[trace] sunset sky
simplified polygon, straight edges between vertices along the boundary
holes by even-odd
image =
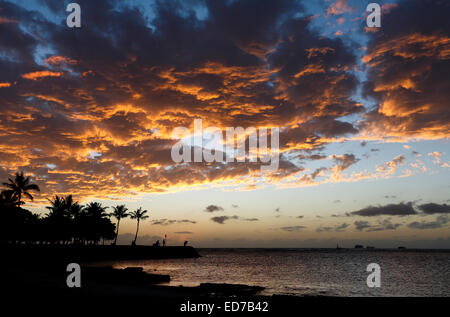
[[[41,192],[24,206],[37,213],[46,214],[45,206],[51,196],[72,194],[81,204],[95,200],[109,206],[125,203],[130,210],[141,206],[149,211],[150,218],[141,224],[139,243],[152,243],[167,234],[169,246],[188,240],[196,247],[329,247],[367,244],[379,247],[450,247],[450,2],[442,0],[377,1],[382,7],[381,28],[366,28],[366,5],[371,1],[349,0],[276,0],[82,1],[31,0],[27,1],[0,1],[0,181],[6,181],[14,172],[22,170],[40,186]],[[176,163],[171,159],[172,131],[177,126],[192,128],[195,118],[203,119],[203,127],[280,127],[280,164],[277,172],[261,174],[259,163]],[[66,5],[75,1],[81,5],[81,29],[66,26]],[[127,218],[121,224],[121,242],[128,243],[135,232],[135,222]]]

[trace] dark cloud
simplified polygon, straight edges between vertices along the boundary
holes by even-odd
[[[328,157],[325,155],[318,154],[314,154],[308,155],[301,154],[297,156],[298,159],[303,160],[311,160],[313,161],[326,159]]]
[[[354,223],[355,227],[358,231],[362,231],[367,228],[370,228],[370,225],[368,221],[355,221]]]
[[[295,232],[300,231],[306,228],[307,227],[303,226],[297,225],[299,226],[291,226],[281,227],[280,229],[284,231],[291,232]]]
[[[255,221],[259,221],[259,219],[257,218],[244,218],[241,220],[245,221],[254,222]]]
[[[321,226],[316,229],[316,232],[328,232],[332,231],[337,232],[341,232],[346,231],[344,230],[350,226],[350,225],[346,223],[342,223],[342,224],[334,226]]]
[[[395,230],[402,225],[398,223],[393,224],[390,220],[391,219],[385,219],[383,220],[378,222],[378,224],[372,226],[365,231],[369,232],[380,231],[391,230]]]
[[[398,216],[413,215],[417,214],[417,212],[414,208],[412,202],[404,203],[403,202],[398,204],[390,204],[383,206],[369,206],[360,210],[351,212],[350,214],[356,216],[370,217],[384,215]]]
[[[227,221],[233,219],[239,219],[239,217],[235,215],[233,216],[220,216],[212,217],[211,219],[212,221],[220,224],[224,224]]]
[[[338,172],[341,172],[345,170],[351,166],[359,161],[353,154],[345,154],[343,155],[332,155],[332,159],[337,163],[336,168]]]
[[[446,214],[450,213],[450,205],[445,204],[429,203],[425,203],[427,204],[422,204],[417,207],[424,213],[427,214]]]
[[[206,207],[204,211],[206,212],[210,212],[210,213],[218,211],[222,211],[225,210],[221,207],[216,205],[210,205]]]
[[[442,215],[437,217],[435,221],[428,222],[426,221],[416,222],[418,221],[412,222],[408,225],[409,228],[416,229],[435,229],[444,227],[449,221],[449,220],[447,215]]]
[[[174,232],[174,234],[193,234],[193,232],[187,231],[182,231],[178,232]]]
[[[192,220],[184,219],[180,220],[166,219],[158,219],[152,221],[152,225],[158,225],[165,226],[180,223],[185,223],[196,224],[197,222]]]

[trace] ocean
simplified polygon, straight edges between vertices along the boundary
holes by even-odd
[[[450,296],[450,250],[409,250],[307,249],[197,249],[202,257],[195,259],[181,259],[103,262],[116,268],[132,266],[142,266],[146,272],[171,275],[171,282],[167,285],[178,286],[197,286],[201,283],[222,283],[255,285],[265,287],[262,295],[334,296]],[[367,266],[371,263],[377,263],[380,267],[381,286],[372,288],[368,287],[366,280],[371,272],[367,272]]]

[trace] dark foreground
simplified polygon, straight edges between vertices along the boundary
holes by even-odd
[[[309,309],[323,313],[326,308],[347,311],[349,303],[356,303],[357,299],[334,298],[317,296],[313,297],[282,296],[278,295],[266,296],[259,295],[260,287],[241,285],[204,283],[196,287],[168,286],[161,284],[170,280],[170,276],[159,274],[149,274],[137,267],[120,269],[104,266],[92,266],[90,262],[107,261],[122,259],[152,259],[176,257],[199,257],[194,248],[172,248],[105,246],[83,248],[79,247],[55,247],[17,246],[2,249],[3,258],[1,262],[2,286],[7,294],[2,296],[2,303],[16,305],[17,300],[23,303],[38,303],[48,309],[58,303],[69,304],[71,310],[84,310],[87,305],[107,305],[106,309],[118,309],[140,303],[150,314],[183,316],[187,313],[202,316],[262,314],[268,316],[288,312],[286,316],[297,315]],[[67,263],[79,263],[81,267],[81,287],[67,287]],[[389,299],[364,299],[370,310],[382,309]],[[430,304],[417,299],[407,300],[403,299],[395,300],[395,305],[418,306]],[[437,304],[439,299],[429,299]]]
[[[1,268],[5,278],[6,286],[10,289],[17,289],[22,294],[26,293],[52,296],[56,295],[129,296],[148,296],[154,298],[183,298],[192,296],[209,298],[215,297],[253,296],[264,288],[254,286],[204,283],[197,287],[179,287],[159,285],[170,281],[170,275],[147,273],[140,267],[131,267],[120,269],[98,265],[102,261],[196,258],[200,256],[193,247],[163,247],[141,246],[72,246],[8,245],[0,248],[2,254],[7,261],[2,261]],[[73,270],[68,270],[69,263],[76,263],[80,265],[81,287],[68,287],[67,278]],[[93,261],[97,265],[92,265]]]

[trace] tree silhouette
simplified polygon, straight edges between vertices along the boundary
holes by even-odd
[[[58,195],[54,195],[56,196],[52,199],[54,200],[48,199],[51,205],[46,207],[46,209],[50,210],[48,217],[53,217],[57,218],[61,217],[65,217],[67,212],[66,206],[66,202],[64,197],[59,197]]]
[[[0,208],[6,208],[14,206],[18,203],[17,202],[14,198],[12,192],[9,190],[5,190],[0,193]]]
[[[117,225],[115,238],[114,242],[114,246],[116,244],[119,230],[120,220],[129,216],[128,212],[127,214],[128,209],[124,206],[126,205],[120,205],[113,207],[113,211],[110,215],[117,219]]]
[[[71,242],[77,241],[78,242],[82,239],[82,235],[80,233],[80,224],[79,219],[81,215],[83,207],[76,202],[75,203],[71,194],[66,197],[55,195],[54,199],[49,201],[51,205],[46,208],[50,211],[48,215],[44,220],[48,230],[47,234],[50,235],[49,240],[52,242],[61,242],[65,244]]]
[[[132,244],[135,245],[136,245],[137,235],[138,237],[138,232],[139,228],[140,220],[144,220],[148,218],[150,216],[145,215],[147,212],[147,210],[142,210],[142,207],[139,208],[131,213],[130,218],[132,219],[136,219],[137,221],[137,228],[134,240]]]
[[[107,207],[103,207],[101,203],[97,202],[91,202],[84,208],[85,214],[83,225],[85,228],[85,236],[88,241],[91,241],[91,243],[97,245],[99,240],[102,238],[107,239],[111,238],[109,231],[111,228],[110,223],[113,227],[113,233],[115,230],[115,226],[111,224],[110,220],[107,217],[109,216],[106,211]]]
[[[8,183],[3,183],[3,185],[10,189],[4,191],[6,194],[11,196],[13,199],[17,200],[17,206],[23,205],[22,196],[25,196],[32,200],[33,200],[33,196],[31,195],[29,191],[40,191],[39,185],[31,183],[30,176],[24,177],[23,172],[17,172],[15,176],[14,180],[10,178]]]
[[[117,239],[119,222],[121,218],[128,216],[126,207],[123,205],[114,207],[114,212],[110,215],[106,212],[107,208],[98,202],[91,202],[84,207],[74,200],[72,195],[62,196],[55,195],[52,199],[48,199],[50,205],[46,207],[49,211],[47,215],[41,217],[21,207],[24,203],[23,198],[33,199],[30,191],[34,190],[39,191],[39,187],[31,182],[30,177],[24,177],[22,172],[16,174],[14,179],[10,178],[8,183],[3,184],[8,187],[0,193],[0,213],[5,224],[0,232],[0,243],[17,244],[32,244],[36,243],[43,244],[86,244],[97,245],[100,240],[112,240]],[[140,208],[137,214],[138,220],[148,218]],[[108,218],[112,215],[118,219],[117,228]]]

